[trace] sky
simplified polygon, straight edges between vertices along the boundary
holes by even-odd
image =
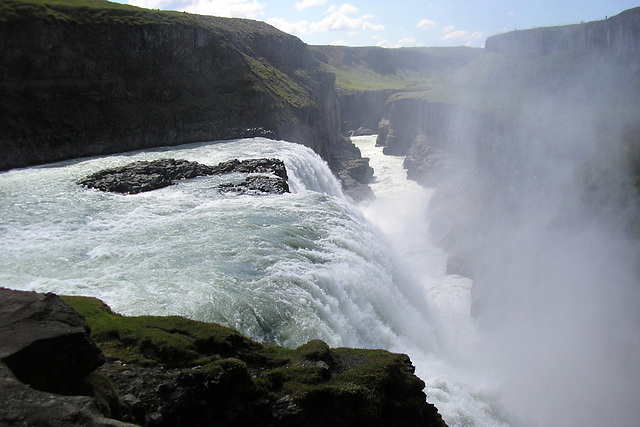
[[[121,0],[117,2],[153,9],[176,10],[205,15],[245,18],[263,21],[298,37],[307,44],[326,45],[401,47],[432,46],[460,46],[483,47],[487,37],[508,31],[545,26],[564,25],[604,19],[630,8],[640,6],[640,0],[395,0],[391,1],[361,0],[334,1],[328,0]]]

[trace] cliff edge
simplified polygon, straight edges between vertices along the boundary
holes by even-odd
[[[548,27],[514,31],[489,37],[486,42],[486,51],[494,53],[533,53],[544,54],[562,50],[616,51],[629,55],[637,55],[640,50],[640,7],[636,7],[604,20],[564,26]]]
[[[66,159],[202,141],[264,136],[292,141],[308,146],[328,161],[335,173],[344,170],[343,162],[362,159],[357,148],[341,136],[338,97],[334,86],[335,76],[322,71],[304,43],[297,38],[258,21],[193,15],[185,13],[148,10],[101,0],[62,1],[42,0],[1,0],[0,5],[0,123],[0,170],[58,161]],[[367,178],[354,175],[355,182],[364,182]]]
[[[0,425],[84,425],[107,426],[142,425],[153,426],[184,425],[321,426],[330,425],[353,426],[367,425],[390,426],[446,426],[437,409],[426,401],[423,382],[413,374],[414,369],[407,355],[389,353],[383,350],[331,349],[322,341],[312,341],[296,349],[264,346],[220,325],[198,322],[179,317],[124,317],[114,313],[100,300],[84,297],[62,297],[0,288]]]

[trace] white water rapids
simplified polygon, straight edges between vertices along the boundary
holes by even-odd
[[[479,335],[470,314],[470,279],[446,274],[446,255],[428,242],[428,203],[433,191],[406,180],[400,157],[383,156],[373,137],[352,138],[377,171],[372,186],[377,200],[360,206],[350,205],[325,163],[311,150],[300,145],[258,138],[219,143],[204,143],[73,161],[0,173],[0,285],[16,289],[98,297],[124,315],[179,315],[229,326],[261,342],[296,347],[312,339],[320,338],[332,346],[380,348],[409,354],[425,384],[428,401],[435,404],[451,427],[530,425],[511,416],[502,406],[498,382],[475,365],[472,357]],[[81,188],[76,182],[93,172],[139,160],[177,158],[213,165],[226,160],[277,156],[286,163],[292,194],[259,196],[220,194],[215,187],[220,183],[243,178],[235,175],[203,177],[151,192],[125,196]]]

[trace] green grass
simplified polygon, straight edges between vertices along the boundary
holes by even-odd
[[[197,20],[192,16],[184,13],[176,12],[153,11],[127,5],[100,0],[0,0],[0,22],[31,20],[35,19],[63,23],[75,22],[84,25],[90,25],[110,23],[115,23],[131,25],[168,24],[197,25]]]
[[[138,363],[144,365],[164,364],[170,366],[189,366],[205,364],[231,354],[235,355],[258,350],[263,346],[244,337],[234,330],[215,324],[193,321],[179,316],[159,317],[148,316],[134,317],[124,317],[112,312],[107,306],[97,299],[84,297],[63,297],[63,299],[87,319],[92,329],[91,338],[98,343],[104,353],[127,363]]]
[[[420,91],[437,88],[441,86],[446,76],[470,61],[480,53],[479,49],[456,48],[421,48],[387,49],[376,47],[361,47],[357,48],[337,46],[312,46],[311,48],[317,59],[321,62],[323,70],[336,74],[336,85],[348,92],[389,90],[410,91]]]
[[[257,78],[260,85],[264,85],[268,90],[286,103],[297,108],[303,108],[313,105],[313,103],[304,89],[291,78],[271,65],[262,58],[256,59],[244,54],[245,59],[249,65],[252,73]]]

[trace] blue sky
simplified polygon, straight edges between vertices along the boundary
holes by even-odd
[[[350,0],[346,2],[325,0],[119,0],[119,2],[154,9],[178,10],[207,15],[248,18],[267,22],[288,33],[296,35],[306,43],[315,45],[332,44],[355,46],[409,47],[414,46],[464,46],[483,47],[488,36],[508,31],[543,26],[563,25],[603,19],[607,16],[612,16],[630,8],[640,6],[640,0],[398,0],[391,1]]]

